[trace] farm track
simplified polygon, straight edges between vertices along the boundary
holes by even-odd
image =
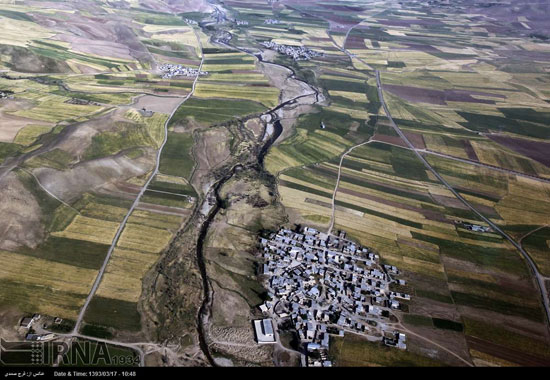
[[[35,174],[30,171],[26,169],[20,169],[23,171],[32,176],[35,180],[41,189],[44,191],[53,198],[67,207],[80,214],[80,211],[79,211],[64,201],[54,194],[43,185]]]
[[[351,147],[341,155],[341,156],[338,168],[338,172],[337,181],[333,192],[332,199],[331,205],[332,204],[331,220],[326,234],[331,234],[332,230],[334,226],[335,218],[335,203],[336,197],[340,182],[342,165],[345,157],[347,155],[356,148],[369,143],[373,141],[369,139],[369,140]]]
[[[400,323],[399,322],[396,326],[398,330],[401,330],[406,333],[416,337],[429,343],[435,346],[448,353],[459,360],[463,363],[470,367],[474,367],[474,365],[456,353],[432,340],[414,332],[410,330],[405,327]]]
[[[92,119],[97,115],[106,114],[115,111],[120,106],[130,106],[135,104],[140,96],[147,95],[162,97],[166,97],[162,95],[156,95],[143,92],[136,93],[136,95],[129,104],[115,105],[103,105],[107,108],[89,116],[87,116],[87,120],[73,123],[69,125],[60,132],[57,138],[50,141],[36,149],[18,156],[8,158],[0,166],[0,181],[7,175],[26,161],[34,157],[36,157],[49,152],[55,149],[60,139],[66,135],[71,131],[80,125]],[[81,92],[79,93],[91,94],[95,94],[95,92]],[[75,91],[68,89],[69,92],[78,92],[80,91]],[[171,98],[177,97],[179,96],[171,96]]]
[[[538,231],[548,227],[550,226],[547,224],[540,226],[535,229],[528,232],[522,236],[518,239],[518,243],[522,244],[523,240],[534,233],[538,232]]]
[[[372,142],[376,142],[382,144],[394,146],[398,148],[410,150],[415,150],[420,153],[426,155],[432,155],[442,157],[447,159],[472,165],[504,173],[509,175],[522,177],[530,179],[536,181],[546,183],[550,183],[550,178],[545,178],[525,173],[488,164],[477,161],[467,159],[446,154],[430,150],[425,149],[413,148],[408,147],[386,141],[376,140],[372,140]]]
[[[66,135],[72,130],[85,122],[77,122],[70,125],[63,129],[59,134],[59,138],[49,141],[35,150],[13,157],[7,158],[1,166],[0,164],[0,181],[12,171],[27,160],[45,153],[47,153],[54,149],[58,145],[58,140]],[[105,113],[114,111],[117,107],[113,107],[110,109],[104,110],[99,113]],[[93,115],[89,116],[93,118]]]

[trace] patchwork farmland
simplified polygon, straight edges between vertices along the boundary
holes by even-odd
[[[37,2],[0,0],[0,191],[0,254],[4,266],[0,270],[0,329],[18,340],[28,331],[18,326],[22,317],[38,313],[45,319],[37,334],[54,332],[58,341],[84,340],[107,343],[118,352],[137,354],[145,365],[299,366],[301,353],[322,366],[546,366],[550,363],[548,307],[550,284],[550,165],[548,154],[550,131],[550,49],[547,26],[539,16],[549,10],[544,1],[515,8],[510,0],[490,4],[483,0],[440,2],[286,0],[274,1],[73,1]],[[310,226],[324,232],[346,231],[349,239],[376,252],[382,265],[395,266],[405,281],[392,283],[390,291],[410,295],[397,309],[388,307],[388,329],[406,336],[406,348],[387,347],[388,337],[370,337],[346,331],[336,322],[301,314],[330,336],[327,357],[299,345],[294,322],[275,326],[275,345],[257,345],[252,322],[277,311],[262,283],[263,258],[258,249],[258,236],[297,225]]]

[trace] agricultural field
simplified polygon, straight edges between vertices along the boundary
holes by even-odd
[[[515,8],[512,1],[354,1],[297,0],[163,1],[152,0],[21,2],[0,1],[0,218],[0,313],[59,317],[87,338],[156,344],[146,363],[161,365],[297,365],[294,334],[281,328],[282,346],[256,345],[251,322],[265,316],[257,307],[270,297],[261,284],[262,257],[257,252],[257,237],[284,226],[307,225],[324,232],[344,230],[349,238],[379,254],[382,263],[397,266],[406,284],[392,284],[391,290],[412,295],[392,312],[391,327],[407,335],[407,348],[401,351],[353,334],[330,335],[329,360],[336,366],[547,366],[550,362],[550,337],[546,312],[535,275],[549,287],[550,265],[550,49],[546,2],[529,2]],[[203,72],[198,75],[167,75],[165,63]],[[13,328],[2,321],[2,331]]]
[[[388,347],[376,343],[365,341],[360,337],[349,334],[343,338],[335,338],[331,348],[330,354],[336,365],[346,367],[391,366],[401,367],[430,366],[440,366],[443,364],[436,361],[417,354],[414,354],[407,351],[395,351]]]
[[[495,231],[480,233],[463,228],[457,221],[486,225],[428,171],[394,130],[381,109],[373,70],[380,70],[386,104],[395,122],[438,173],[474,207],[516,239],[520,239],[543,274],[547,265],[548,247],[545,233],[550,213],[546,203],[549,168],[543,156],[548,130],[548,96],[542,88],[547,79],[537,67],[548,67],[547,58],[532,65],[530,74],[510,70],[501,62],[481,60],[494,53],[493,46],[521,44],[521,37],[506,43],[492,35],[453,26],[461,16],[446,25],[449,14],[431,13],[416,22],[412,3],[409,9],[379,11],[371,8],[361,13],[362,22],[347,34],[334,27],[329,31],[334,46],[348,50],[353,67],[322,68],[315,71],[317,82],[327,93],[331,103],[321,111],[301,116],[291,134],[270,151],[266,159],[266,168],[277,176],[281,201],[292,222],[328,229],[334,208],[334,228],[344,230],[362,244],[376,248],[384,261],[403,270],[409,279],[408,290],[414,293],[407,312],[399,317],[404,326],[444,345],[446,341],[457,341],[457,352],[479,364],[527,364],[521,359],[512,360],[503,348],[502,353],[471,338],[468,328],[460,328],[460,333],[445,327],[462,325],[467,318],[505,324],[504,331],[513,331],[535,346],[544,344],[546,320],[536,286],[524,261],[513,246]],[[350,137],[349,130],[332,131],[324,116],[329,110],[339,112],[366,124],[365,134]],[[297,9],[342,27],[349,21],[326,14],[322,9],[293,5]],[[474,47],[464,47],[472,39],[481,41]],[[340,179],[333,205],[333,195],[338,176]],[[424,30],[411,29],[411,25],[419,25]],[[310,67],[307,61],[301,66],[305,71]],[[426,350],[429,345],[414,341]],[[326,139],[319,140],[319,133],[325,133]],[[350,151],[350,147],[366,142]]]
[[[47,237],[38,246],[16,248],[10,252],[2,251],[6,255],[13,255],[12,259],[5,256],[6,261],[18,266],[18,268],[6,267],[7,272],[2,275],[2,281],[6,281],[4,289],[13,288],[1,296],[5,304],[8,293],[11,306],[16,306],[23,312],[36,312],[75,320],[78,313],[103,261],[118,225],[125,213],[124,202],[120,202],[121,207],[114,206],[115,199],[86,194],[71,207],[52,199],[38,186],[32,177],[22,174],[24,182],[28,189],[38,196],[44,197],[40,204],[45,215],[43,221]],[[17,282],[13,275],[18,273],[19,279],[25,278],[24,282]]]
[[[101,2],[74,4],[62,1],[42,7],[26,3],[0,4],[0,20],[6,29],[0,42],[1,73],[0,78],[0,147],[2,207],[2,213],[20,215],[2,222],[0,250],[9,264],[0,276],[2,283],[1,304],[20,313],[39,313],[72,321],[76,320],[118,231],[122,230],[97,296],[91,301],[82,332],[113,337],[120,331],[141,332],[141,327],[136,306],[141,294],[141,280],[188,217],[196,195],[195,190],[185,179],[193,166],[193,160],[189,155],[192,139],[188,140],[188,149],[182,156],[177,148],[178,136],[164,132],[169,116],[190,92],[194,78],[163,78],[159,66],[164,63],[180,64],[197,68],[202,60],[195,29],[179,17],[158,14],[154,16],[138,8],[125,11]],[[167,139],[169,161],[160,160],[167,173],[154,178],[126,222],[125,217],[155,167],[156,152]],[[128,321],[105,323],[103,309],[105,303],[126,309]],[[99,22],[94,16],[118,19],[117,24]]]
[[[131,214],[123,230],[96,295],[93,299],[85,317],[86,326],[93,326],[97,328],[136,331],[141,330],[141,323],[137,307],[142,291],[142,281],[145,274],[158,259],[161,251],[166,248],[172,237],[184,220],[184,215],[166,214],[160,211],[155,212],[137,209]]]
[[[170,123],[171,128],[178,126],[193,128],[197,125],[206,127],[229,120],[233,118],[244,117],[252,114],[259,113],[265,109],[262,105],[254,101],[242,100],[224,100],[220,99],[212,100],[202,100],[195,98],[191,98],[185,105],[185,107],[180,107],[175,114]]]
[[[256,66],[256,59],[244,53],[229,53],[225,52],[221,53],[205,51],[203,70],[209,73],[205,80],[201,80],[198,85],[195,94],[196,98],[201,99],[236,99],[247,100],[260,103],[267,108],[272,108],[278,104],[279,90],[270,86],[269,81]]]

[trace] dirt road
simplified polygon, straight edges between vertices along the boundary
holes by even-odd
[[[346,151],[342,155],[339,163],[337,181],[333,192],[332,201],[332,210],[331,219],[328,230],[327,229],[327,234],[331,234],[332,230],[334,226],[335,218],[335,201],[340,182],[342,164],[345,157],[348,154],[356,148],[362,146],[371,142],[370,138],[365,142],[361,143],[351,147]]]

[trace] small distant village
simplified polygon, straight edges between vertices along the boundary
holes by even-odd
[[[264,19],[264,24],[271,25],[281,24],[283,23],[279,20],[275,19],[266,19],[265,21]],[[243,20],[233,19],[232,21],[238,26],[244,26],[249,25],[249,22],[245,20]]]
[[[398,279],[399,271],[395,266],[381,265],[378,255],[346,238],[346,233],[341,231],[336,235],[324,233],[310,227],[297,226],[294,230],[283,228],[267,237],[260,239],[260,252],[263,258],[262,274],[269,298],[260,308],[266,319],[254,321],[256,337],[259,344],[278,343],[277,327],[290,325],[299,337],[302,350],[302,365],[321,367],[332,366],[328,353],[331,335],[343,337],[346,332],[363,335],[370,341],[380,341],[389,346],[406,349],[406,336],[391,327],[391,310],[401,310],[403,300],[410,300],[410,295],[390,290],[390,284],[405,285],[405,280]]]
[[[315,51],[303,46],[292,46],[288,45],[278,44],[272,41],[265,41],[261,43],[261,45],[271,50],[273,50],[285,55],[290,56],[296,61],[303,60],[309,60],[315,57],[322,56],[324,53]]]
[[[282,24],[281,20],[273,19],[269,18],[271,19],[266,19],[264,22],[264,24],[273,25]]]
[[[198,69],[187,67],[177,64],[164,63],[158,68],[163,72],[162,77],[163,79],[167,79],[178,76],[192,77],[209,75],[207,71],[202,71]]]
[[[68,104],[83,105],[89,105],[100,106],[102,105],[98,102],[93,101],[85,99],[77,98],[71,98],[67,100],[64,102]]]
[[[485,233],[490,232],[492,231],[491,227],[474,224],[467,222],[463,221],[455,220],[455,224],[461,227],[474,232],[478,232]]]

